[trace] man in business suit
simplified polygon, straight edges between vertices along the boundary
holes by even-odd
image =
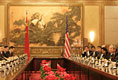
[[[118,60],[118,53],[116,53],[116,49],[115,46],[111,45],[109,47],[109,51],[107,55],[106,54],[107,59],[110,59],[115,62]]]
[[[10,46],[9,49],[10,56],[8,57],[12,57],[14,55],[13,51],[14,53],[14,49],[15,47],[14,46]]]
[[[102,58],[107,59],[107,56],[105,56],[109,53],[108,52],[107,48],[103,47],[102,48],[102,53],[100,59]]]
[[[96,50],[95,46],[93,46],[91,47],[92,55],[93,57],[97,57],[98,52]]]
[[[115,55],[112,61],[117,62],[118,62],[118,53],[116,48],[114,48],[114,51]]]
[[[7,58],[11,55],[10,54],[8,50],[9,50],[9,47],[8,46],[4,46],[3,56]]]
[[[102,51],[102,47],[101,46],[97,46],[97,51],[96,56],[99,60],[101,57]]]
[[[85,45],[84,50],[82,54],[82,57],[86,57],[84,56],[88,57],[92,56],[92,51],[90,51],[88,46],[86,46]]]

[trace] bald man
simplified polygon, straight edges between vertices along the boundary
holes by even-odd
[[[110,59],[115,62],[118,60],[118,53],[116,51],[116,47],[114,45],[110,45],[108,49],[109,51],[106,57],[108,60]]]

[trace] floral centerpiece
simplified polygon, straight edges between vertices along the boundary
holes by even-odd
[[[66,69],[62,67],[58,64],[57,65],[57,71],[53,71],[51,67],[51,61],[42,60],[41,67],[40,66],[41,78],[44,80],[76,80],[74,76],[70,74],[69,74],[65,71]]]

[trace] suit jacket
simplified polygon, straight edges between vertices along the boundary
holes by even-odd
[[[115,57],[112,61],[117,62],[118,62],[118,55],[116,56]]]
[[[118,61],[118,53],[113,53],[115,54],[108,53],[106,56],[107,59],[110,59],[115,62]]]
[[[3,52],[0,52],[0,60],[6,60],[4,57]]]
[[[116,62],[117,60],[118,62],[118,53],[114,53],[116,54],[113,54],[110,56],[112,61]]]
[[[89,52],[84,52],[82,55],[82,57],[86,57],[84,56],[88,57],[92,56],[92,51],[87,51]]]
[[[96,52],[96,56],[94,57],[97,57],[99,59],[102,57],[102,53],[97,51]]]
[[[97,56],[99,53],[96,51],[94,52],[92,52],[92,56],[94,57],[98,57]]]
[[[3,56],[7,58],[10,57],[10,52],[8,50],[7,52],[3,52]]]
[[[10,55],[9,53],[9,57],[13,56],[13,52],[10,52],[9,50]]]
[[[118,62],[118,53],[116,53],[114,60],[116,62]]]

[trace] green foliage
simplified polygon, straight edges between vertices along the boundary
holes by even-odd
[[[64,80],[62,77],[60,80]]]
[[[43,71],[43,66],[40,67],[41,76],[42,80],[43,78],[44,80],[46,75],[44,69]]]
[[[57,72],[55,71],[54,70],[55,76],[60,77],[59,74],[55,73]]]
[[[40,43],[41,45],[45,44],[49,46],[63,46],[65,41],[66,24],[66,16],[68,20],[68,28],[69,33],[71,36],[69,36],[70,40],[70,44],[74,43],[73,42],[73,39],[81,34],[81,30],[80,25],[77,24],[78,20],[79,22],[81,18],[81,7],[77,6],[70,6],[68,11],[64,14],[58,13],[53,14],[53,16],[49,22],[47,22],[43,29],[39,28],[39,20],[35,26],[32,22],[35,18],[36,19],[40,17],[40,14],[39,13],[35,13],[31,16],[31,20],[29,20],[29,42],[32,43]],[[25,29],[23,30],[19,29],[21,30],[14,29],[14,30],[10,32],[10,41],[15,43],[17,45],[24,45],[25,35]],[[59,39],[57,44],[56,45],[53,39],[53,34],[55,33],[61,33],[61,35]],[[20,27],[21,25],[25,25],[25,21],[24,19],[20,19],[20,20],[14,22],[14,25],[16,25]],[[74,34],[75,35],[71,35],[73,32]]]

